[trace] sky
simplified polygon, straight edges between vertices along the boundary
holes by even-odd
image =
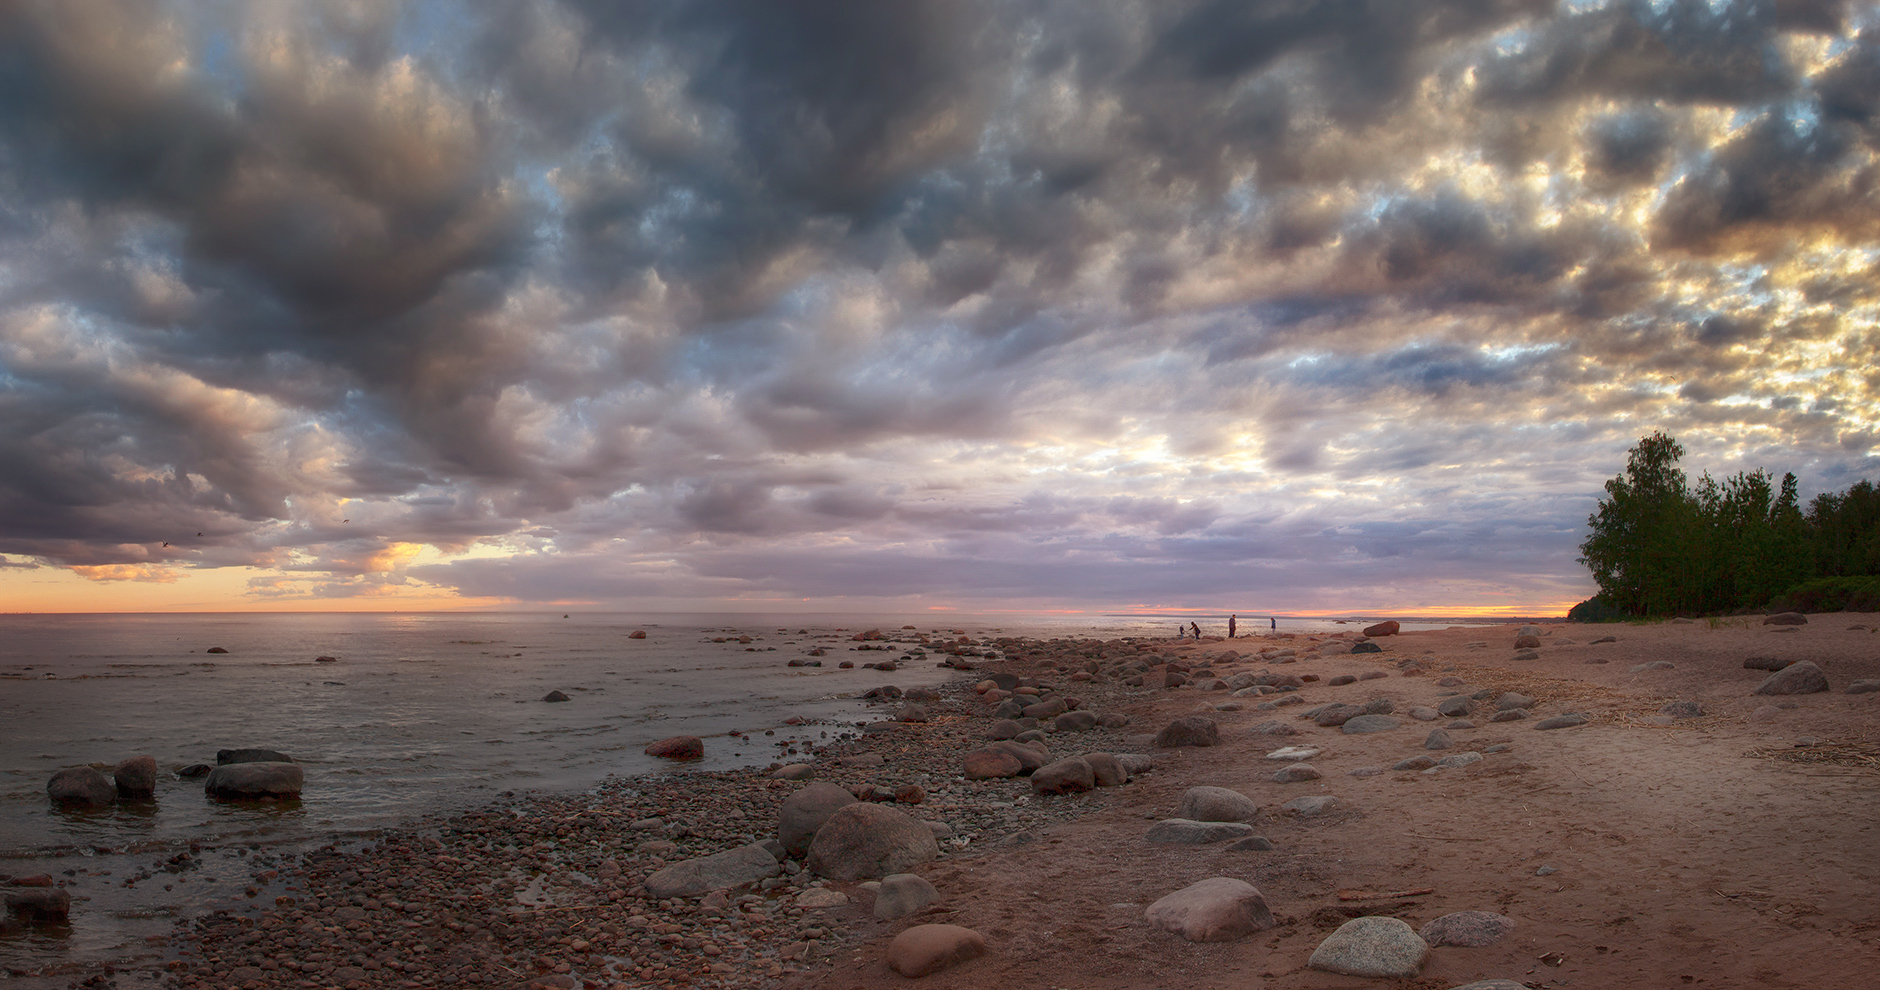
[[[1795,471],[1805,497],[1880,475],[1880,11],[1865,3],[1475,0],[716,2],[709,0],[196,0],[0,1],[0,611],[568,608],[645,610],[1216,609],[1258,613],[1557,614],[1595,590],[1576,553],[1597,496],[1641,435],[1664,429],[1685,443],[1690,472]]]

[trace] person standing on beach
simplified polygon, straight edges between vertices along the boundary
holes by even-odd
[[[1270,617],[1271,630],[1276,631],[1277,627],[1277,622],[1276,617]]]
[[[1228,625],[1228,637],[1230,640],[1235,638],[1237,625],[1237,614],[1231,615]]]
[[[1195,641],[1199,642],[1201,635],[1197,624],[1191,621],[1189,625],[1193,634]]]

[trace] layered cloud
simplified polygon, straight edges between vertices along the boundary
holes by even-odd
[[[188,582],[208,570],[244,568],[248,604],[452,594],[494,601],[653,604],[944,602],[971,605],[1201,605],[1279,610],[1467,606],[1543,610],[1584,596],[1590,585],[1573,558],[1594,495],[1641,433],[1677,433],[1698,468],[1795,470],[1814,491],[1878,474],[1880,22],[1869,7],[1830,2],[974,3],[445,2],[210,5],[84,0],[0,8],[0,587],[65,569],[98,582]]]

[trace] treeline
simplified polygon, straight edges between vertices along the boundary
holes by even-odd
[[[1797,478],[1788,473],[1778,482],[1762,469],[1718,480],[1705,473],[1694,487],[1677,465],[1685,450],[1671,436],[1656,431],[1631,450],[1625,472],[1607,482],[1596,512],[1589,517],[1590,533],[1579,549],[1601,591],[1571,612],[1571,618],[1596,621],[1604,618],[1718,614],[1775,606],[1813,611],[1880,608],[1880,490],[1865,479],[1842,492],[1818,495],[1804,508],[1799,504]]]

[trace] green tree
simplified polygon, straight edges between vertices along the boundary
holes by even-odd
[[[1700,527],[1698,509],[1690,494],[1684,472],[1677,465],[1685,450],[1669,435],[1658,431],[1642,439],[1630,452],[1625,472],[1605,483],[1606,496],[1589,519],[1590,534],[1580,547],[1580,562],[1589,568],[1601,589],[1600,597],[1619,610],[1636,615],[1666,614],[1697,607],[1701,574],[1691,554],[1687,552]]]

